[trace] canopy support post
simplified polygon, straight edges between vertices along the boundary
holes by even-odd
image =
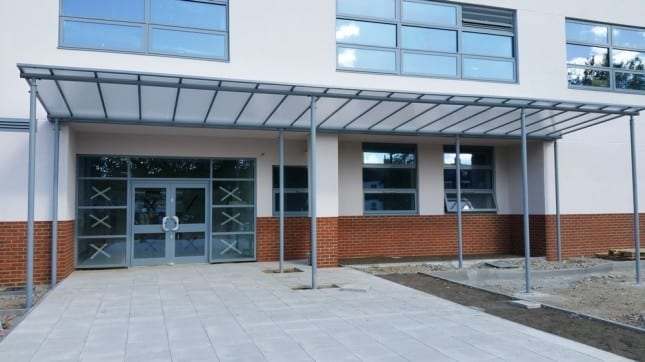
[[[309,195],[310,201],[311,231],[311,264],[312,276],[311,289],[317,289],[317,195],[316,176],[317,178],[316,161],[316,130],[317,126],[316,115],[316,99],[312,96],[310,99],[310,119],[311,123],[310,128],[310,159],[309,182],[310,186]]]
[[[59,159],[60,151],[59,147],[60,141],[60,126],[59,119],[55,119],[53,130],[54,134],[53,157],[53,175],[52,198],[52,218],[51,257],[51,287],[54,287],[57,283],[57,261],[58,239],[58,207],[59,195],[58,191],[59,181]]]
[[[632,179],[633,197],[633,223],[634,235],[635,257],[635,272],[636,284],[641,284],[640,255],[640,234],[639,217],[638,194],[638,187],[636,147],[634,116],[630,116],[630,136],[631,158]]]
[[[285,215],[284,194],[284,187],[285,183],[284,176],[284,129],[281,128],[279,132],[279,208],[280,212],[279,217],[279,272],[282,274],[284,271],[284,219]]]
[[[34,228],[35,190],[35,162],[36,154],[37,110],[37,86],[35,78],[28,79],[30,86],[29,141],[28,172],[28,204],[27,229],[26,282],[26,309],[32,308],[33,303],[33,291],[34,247]]]
[[[525,114],[525,109],[521,108],[521,147],[522,169],[522,189],[523,211],[524,244],[525,258],[525,291],[528,295],[531,291],[531,282],[530,237],[529,217],[528,186],[527,157],[527,138]]]
[[[555,196],[556,218],[556,238],[557,258],[558,262],[562,262],[562,256],[561,233],[561,220],[560,203],[559,180],[559,167],[558,146],[557,139],[554,142],[554,160],[555,182]]]
[[[463,245],[462,222],[462,215],[461,192],[461,171],[460,148],[460,136],[456,135],[455,150],[456,179],[457,201],[456,205],[457,209],[457,215],[458,249],[458,268],[461,270],[463,267]]]

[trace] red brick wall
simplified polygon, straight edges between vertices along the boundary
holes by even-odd
[[[564,259],[580,256],[592,256],[596,253],[606,252],[611,248],[634,248],[633,223],[633,214],[609,214],[575,215],[561,215],[562,255]],[[556,219],[554,215],[545,216],[546,250],[547,258],[551,260],[557,260],[556,235]],[[640,214],[640,228],[645,232],[645,215]]]
[[[305,259],[310,249],[310,219],[307,217],[289,217],[285,219],[285,244],[284,248],[285,260]],[[323,267],[332,267],[338,265],[338,218],[317,218],[317,238],[318,266]],[[256,222],[257,224],[257,261],[274,261],[279,259],[279,218],[275,217],[259,217]]]
[[[0,289],[24,286],[26,273],[26,256],[27,222],[0,222]],[[35,223],[34,248],[34,285],[50,284],[51,280],[51,222],[40,221]],[[58,232],[58,263],[57,278],[61,280],[68,276],[74,269],[74,221],[60,221]]]
[[[339,258],[351,258],[375,256],[445,256],[457,254],[457,225],[456,215],[436,215],[430,216],[409,215],[405,216],[360,216],[339,218]],[[521,242],[516,232],[518,216],[512,215],[477,214],[479,215],[464,215],[462,221],[463,229],[463,245],[465,254],[507,254],[513,252]]]

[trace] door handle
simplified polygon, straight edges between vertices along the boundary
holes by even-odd
[[[164,232],[166,232],[170,231],[168,227],[167,226],[167,222],[169,218],[168,216],[165,216],[162,218],[161,227]]]
[[[172,216],[171,218],[174,220],[175,224],[176,225],[169,230],[172,231],[174,231],[173,232],[178,230],[180,225],[179,222],[179,220],[177,216]]]

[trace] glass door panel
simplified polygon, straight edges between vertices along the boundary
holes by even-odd
[[[174,214],[179,222],[178,227],[172,238],[173,247],[173,253],[172,260],[178,262],[206,262],[206,236],[208,232],[207,217],[207,183],[183,183],[177,184],[173,187],[175,197],[174,208]]]
[[[168,220],[167,216],[172,214],[171,205],[169,201],[169,195],[171,192],[166,185],[146,184],[135,184],[133,188],[132,234],[132,264],[136,265],[165,263],[169,261],[168,249],[168,245],[170,237],[169,233],[164,230],[164,223]]]

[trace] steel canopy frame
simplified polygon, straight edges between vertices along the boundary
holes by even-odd
[[[358,133],[375,134],[455,137],[458,153],[461,138],[521,139],[524,218],[524,237],[526,261],[526,292],[530,291],[530,256],[526,146],[528,139],[550,140],[622,117],[629,116],[632,154],[635,247],[639,249],[639,237],[636,166],[634,143],[634,116],[639,115],[645,107],[535,99],[466,95],[417,93],[255,82],[174,75],[23,64],[18,64],[20,76],[30,84],[30,132],[27,257],[27,307],[31,307],[31,295],[33,287],[33,230],[36,109],[36,97],[54,122],[111,123],[138,125],[200,127],[233,129],[280,130],[281,215],[280,272],[283,268],[283,217],[284,212],[283,189],[283,134],[284,130],[310,132],[310,191],[312,288],[317,288],[316,171],[316,132]],[[149,106],[143,100],[145,96],[170,89],[170,111],[156,116],[147,115],[145,111],[165,106],[160,103]],[[111,107],[110,98],[121,95],[109,90],[116,87],[133,92],[136,98],[135,110]],[[188,115],[179,105],[186,101],[186,97],[202,99],[202,113]],[[260,96],[277,98],[266,110],[252,102]],[[322,100],[341,101],[323,114],[316,104]],[[236,98],[237,109],[227,109],[230,104],[216,104],[223,95]],[[382,115],[377,112],[385,102],[398,105]],[[459,256],[461,268],[461,218],[459,214]],[[423,105],[428,107],[407,113],[411,105]],[[640,264],[636,262],[637,282],[640,283]],[[527,123],[525,119],[535,115],[540,118]],[[366,124],[358,123],[363,118],[374,119]],[[457,207],[460,215],[460,196],[458,191]],[[386,126],[388,120],[396,120],[394,124]],[[52,271],[57,267],[52,256]],[[183,90],[195,92],[189,97]],[[343,118],[343,111],[353,115]],[[555,112],[547,116],[541,112]]]

